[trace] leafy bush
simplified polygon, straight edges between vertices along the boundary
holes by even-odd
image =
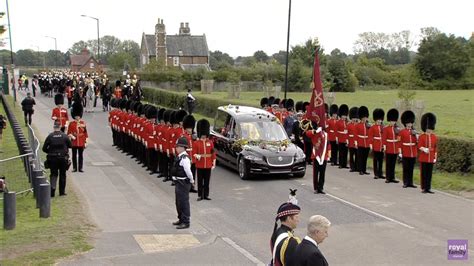
[[[448,172],[455,172],[470,173],[473,162],[472,156],[474,149],[474,141],[470,139],[459,139],[455,138],[439,137],[438,148],[438,154],[437,169]]]

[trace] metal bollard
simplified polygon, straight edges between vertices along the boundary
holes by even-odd
[[[40,208],[40,185],[43,184],[47,183],[47,178],[43,176],[40,176],[36,178],[36,188],[35,186],[34,191],[36,191],[36,208]]]
[[[42,170],[33,170],[32,179],[32,181],[33,195],[36,199],[37,197],[38,190],[37,183],[37,177],[42,177]]]
[[[4,229],[6,230],[10,230],[15,229],[16,225],[16,193],[14,192],[4,192],[4,204],[3,208],[4,216]]]
[[[40,218],[48,218],[50,217],[51,197],[51,191],[49,182],[44,184],[40,184],[40,188],[39,192],[40,196],[40,210],[39,214]]]

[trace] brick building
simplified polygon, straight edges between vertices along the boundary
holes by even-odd
[[[166,35],[166,28],[162,19],[158,19],[158,22],[155,26],[155,35],[142,33],[141,50],[141,57],[140,59],[141,67],[149,63],[150,59],[154,59],[164,61],[165,65],[179,67],[183,69],[187,69],[199,67],[203,67],[209,70],[209,51],[205,34],[201,35],[191,35],[188,21],[187,23],[180,23],[179,34],[173,35]]]
[[[88,49],[84,48],[81,53],[82,54],[76,55],[71,55],[70,58],[71,69],[72,71],[89,72],[99,72],[101,69],[101,67],[97,61],[90,53]]]

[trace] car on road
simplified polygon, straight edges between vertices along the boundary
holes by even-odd
[[[264,110],[252,107],[232,105],[218,107],[217,112],[211,132],[211,138],[214,142],[218,163],[237,170],[241,179],[248,179],[256,175],[270,175],[281,174],[290,175],[294,177],[304,177],[306,169],[305,155],[303,151],[291,142],[284,128],[278,119],[272,114]]]

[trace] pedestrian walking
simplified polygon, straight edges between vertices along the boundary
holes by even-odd
[[[175,189],[176,207],[178,215],[178,220],[172,224],[178,229],[184,229],[190,227],[190,211],[189,194],[191,187],[194,183],[194,178],[191,171],[191,161],[186,151],[189,146],[188,140],[184,137],[179,137],[176,143],[176,148],[177,156],[175,157],[170,173],[171,171],[172,178],[175,183]]]
[[[34,105],[36,105],[36,103],[33,97],[31,97],[31,93],[29,92],[28,92],[26,97],[23,99],[21,103],[23,112],[24,112],[24,118],[25,124],[26,126],[31,125],[32,121],[32,116],[34,113]]]
[[[62,196],[66,195],[66,172],[68,168],[69,153],[68,152],[72,145],[71,141],[65,133],[61,131],[61,125],[59,121],[55,121],[53,128],[55,130],[49,134],[44,143],[42,148],[43,152],[47,153],[47,159],[45,163],[45,167],[50,169],[51,198],[55,196],[56,187],[58,178],[59,176],[59,195]]]

